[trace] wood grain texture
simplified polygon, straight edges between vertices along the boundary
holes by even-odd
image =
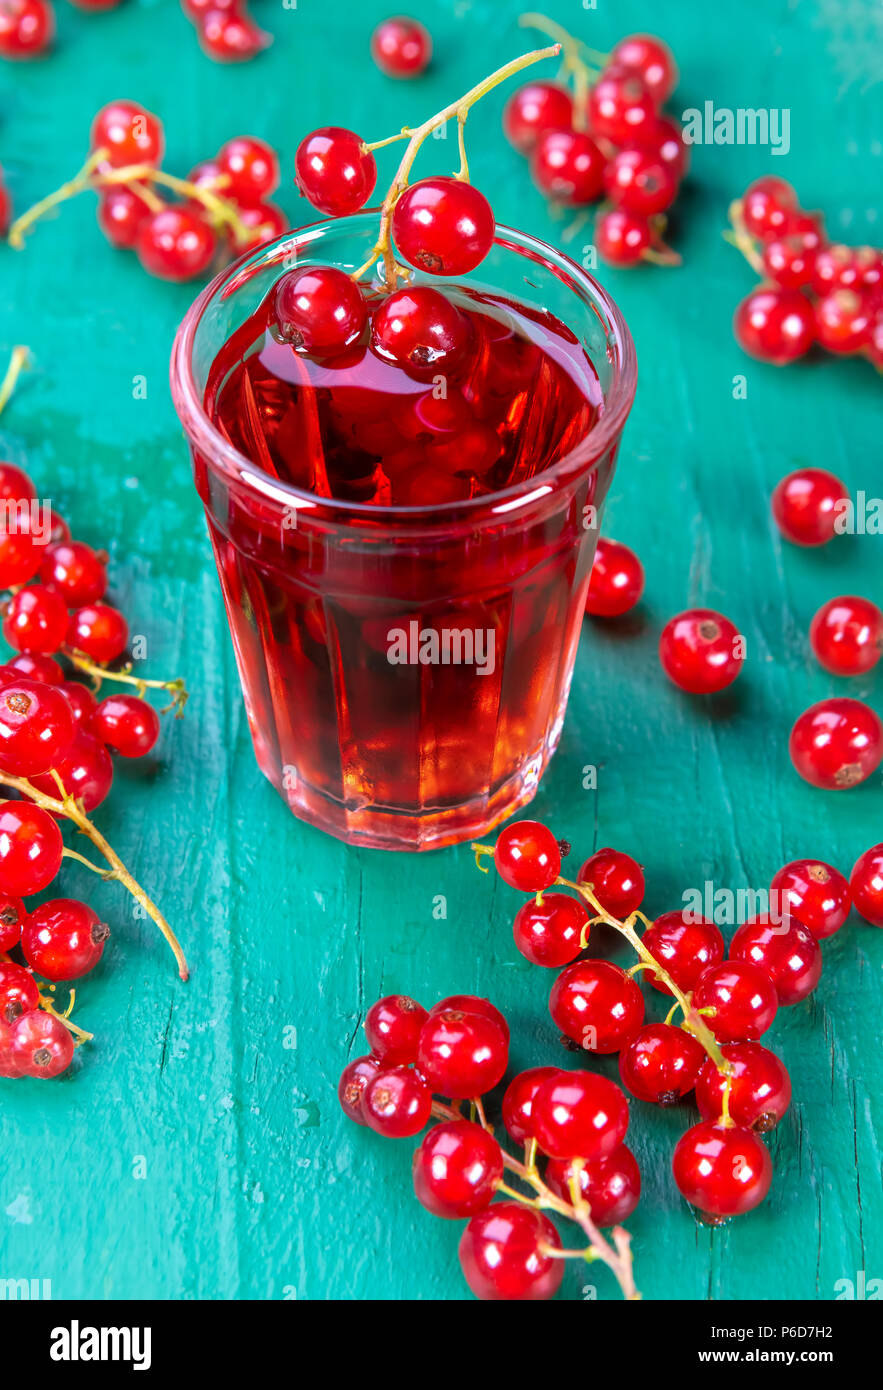
[[[344,1061],[362,1051],[361,1019],[376,996],[401,990],[428,1002],[454,990],[488,993],[511,1018],[513,1067],[564,1060],[545,1006],[551,977],[518,958],[510,937],[516,895],[475,873],[466,847],[416,858],[351,850],[294,821],[256,770],[204,527],[166,383],[168,348],[193,290],[148,281],[131,258],[104,246],[85,197],[36,231],[24,254],[0,251],[3,347],[29,342],[36,362],[0,429],[3,454],[26,464],[82,538],[111,550],[114,591],[149,646],[153,673],[186,674],[194,693],[184,722],[166,728],[152,767],[122,767],[99,822],[175,923],[191,957],[192,983],[181,986],[151,925],[133,918],[124,894],[66,866],[61,891],[101,900],[115,933],[102,966],[80,991],[78,1014],[98,1037],[61,1083],[3,1083],[0,1143],[0,1277],[51,1278],[55,1298],[464,1298],[456,1255],[459,1224],[434,1220],[410,1197],[410,1151],[344,1121],[334,1091]],[[690,886],[763,887],[786,858],[816,854],[844,868],[883,834],[881,777],[846,795],[823,795],[800,783],[787,761],[787,729],[802,707],[842,687],[810,661],[806,632],[815,607],[837,591],[882,598],[883,538],[847,536],[821,554],[795,553],[771,527],[767,496],[781,474],[800,463],[830,464],[854,490],[880,495],[880,380],[864,362],[815,361],[782,371],[747,362],[733,342],[729,319],[754,277],[720,235],[728,201],[760,172],[783,172],[849,241],[879,240],[881,98],[863,58],[874,23],[871,0],[778,7],[753,1],[738,8],[668,7],[663,27],[683,70],[677,106],[789,107],[792,152],[784,159],[750,147],[698,147],[673,229],[685,268],[603,274],[635,332],[641,375],[604,529],[636,547],[647,565],[648,597],[633,622],[585,631],[562,743],[536,799],[536,813],[575,843],[574,858],[615,843],[646,864],[650,913],[675,907]],[[255,11],[277,35],[274,48],[254,64],[224,69],[204,59],[175,0],[128,1],[116,12],[91,17],[59,4],[60,46],[48,62],[0,70],[0,159],[21,208],[79,167],[92,113],[110,97],[133,96],[166,120],[170,168],[181,173],[241,130],[270,138],[284,156],[283,204],[295,220],[311,220],[290,184],[293,154],[301,134],[321,123],[346,123],[373,140],[428,114],[524,44],[514,0],[413,5],[434,31],[437,61],[421,83],[392,84],[368,63],[367,36],[388,5],[301,0],[296,10],[257,0]],[[832,1298],[837,1279],[883,1275],[881,1191],[881,934],[855,919],[825,949],[824,979],[811,1002],[781,1014],[771,1038],[793,1073],[795,1106],[770,1141],[776,1176],[769,1202],[750,1218],[714,1233],[698,1226],[673,1189],[669,1156],[693,1109],[656,1112],[635,1104],[630,1138],[644,1173],[644,1197],[632,1221],[638,1282],[648,1298]],[[691,701],[664,683],[655,655],[660,624],[691,601],[722,607],[748,635],[749,667],[731,695]],[[562,233],[498,132],[503,93],[494,93],[469,119],[470,169],[500,218],[556,241]],[[559,2],[546,8],[598,47],[663,21],[657,7],[633,0],[593,12]],[[561,1297],[617,1296],[607,1272],[569,1268]],[[880,672],[848,687],[883,709]],[[431,143],[434,168],[454,167],[455,146]],[[581,789],[584,764],[600,766],[598,792]],[[747,400],[732,398],[735,375],[747,377]],[[132,397],[137,376],[147,380],[147,399]]]

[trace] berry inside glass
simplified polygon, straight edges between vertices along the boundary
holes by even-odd
[[[358,282],[365,314],[343,284],[367,259],[377,235],[377,212],[365,212],[286,235],[223,272],[195,302],[178,333],[172,363],[173,398],[187,432],[224,596],[258,762],[296,815],[351,843],[394,849],[427,849],[479,836],[530,800],[560,736],[603,504],[635,386],[636,366],[629,332],[610,298],[569,258],[526,235],[498,226],[490,252],[475,272],[443,277],[407,268],[394,295],[368,276]],[[327,312],[339,295],[340,343]]]

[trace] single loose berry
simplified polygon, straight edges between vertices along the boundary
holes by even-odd
[[[586,929],[589,918],[586,908],[579,900],[564,894],[546,893],[539,900],[530,899],[523,904],[516,915],[513,927],[515,943],[519,951],[532,963],[549,968],[558,968],[573,961],[583,947],[582,934]]]
[[[95,602],[103,597],[107,586],[106,566],[103,559],[89,546],[77,540],[49,545],[44,552],[40,568],[41,581],[64,599],[66,605],[72,608]]]
[[[600,1054],[616,1052],[636,1034],[644,1020],[645,1006],[643,994],[634,979],[618,966],[608,961],[590,959],[577,961],[565,968],[552,987],[549,1004],[552,1018],[562,1034],[579,1044],[584,1050]]]
[[[465,274],[475,269],[491,250],[495,231],[495,220],[490,204],[481,192],[471,184],[453,177],[435,177],[422,180],[410,186],[396,202],[392,219],[393,238],[400,255],[410,264],[429,273],[448,276]]]
[[[47,771],[57,763],[73,742],[75,723],[69,702],[57,686],[21,679],[0,689],[0,766],[6,771],[25,778]]]
[[[772,512],[779,530],[790,541],[801,546],[818,546],[827,543],[836,533],[838,516],[844,511],[849,499],[849,493],[840,480],[827,470],[812,467],[798,470],[784,477],[776,487],[772,496]]]
[[[34,584],[20,590],[9,600],[2,626],[3,634],[9,644],[18,651],[40,654],[50,654],[58,650],[64,642],[68,624],[67,611],[64,601],[53,591],[40,584]]]
[[[515,91],[508,101],[503,113],[503,127],[506,138],[520,153],[527,154],[532,152],[540,135],[550,130],[567,130],[572,127],[573,111],[572,97],[566,88],[552,81],[532,81]]]
[[[507,884],[521,891],[532,893],[542,892],[552,884],[560,874],[561,854],[559,845],[549,828],[538,822],[526,820],[513,823],[500,832],[494,848],[494,862],[498,872]]]
[[[389,77],[409,79],[421,74],[428,66],[432,53],[432,39],[427,29],[418,20],[404,16],[396,16],[381,22],[372,33],[370,44],[371,55],[378,68]]]
[[[746,228],[752,235],[764,240],[783,231],[790,215],[797,207],[797,196],[792,186],[784,180],[775,176],[764,176],[749,186],[742,198],[742,215]]]
[[[26,60],[41,56],[48,50],[55,36],[55,23],[54,12],[48,0],[5,0],[0,6],[0,57],[15,60]]]
[[[429,1012],[433,1015],[452,1010],[479,1015],[495,1023],[503,1034],[508,1045],[510,1034],[508,1023],[503,1015],[488,999],[473,995],[460,994],[446,997],[434,1005]]]
[[[67,643],[99,664],[109,664],[122,654],[128,641],[128,626],[122,614],[112,606],[102,603],[95,603],[79,608],[71,615],[67,628]]]
[[[610,264],[624,267],[633,266],[643,259],[651,245],[653,237],[649,221],[644,217],[623,208],[612,208],[599,214],[595,226],[595,241],[600,259]]]
[[[724,1045],[721,1050],[732,1069],[729,1081],[728,1113],[731,1119],[738,1125],[765,1133],[773,1128],[788,1110],[791,1099],[791,1081],[786,1068],[778,1056],[755,1041]],[[702,1067],[696,1086],[696,1101],[704,1120],[715,1121],[722,1117],[727,1078],[709,1057]]]
[[[7,952],[19,942],[23,925],[27,917],[27,913],[23,902],[19,897],[0,892],[0,952]]]
[[[692,694],[716,693],[730,685],[740,673],[745,658],[744,639],[732,622],[723,615],[713,610],[699,608],[686,611],[669,620],[662,632],[659,644],[659,656],[663,669],[670,680],[680,688]]]
[[[571,206],[578,206],[593,202],[601,196],[604,184],[604,157],[594,140],[587,133],[570,129],[551,129],[540,134],[536,140],[531,160],[531,175],[538,189],[547,197],[555,202]]]
[[[770,887],[771,906],[776,906],[782,918],[792,914],[818,940],[831,936],[843,926],[850,912],[850,889],[846,878],[833,867],[820,861],[804,859],[788,863],[774,875]]]
[[[413,1069],[404,1066],[387,1069],[382,1067],[367,1083],[362,1098],[362,1112],[368,1126],[387,1137],[394,1138],[411,1137],[423,1129],[431,1116],[432,1097],[429,1087]]]
[[[777,365],[787,364],[806,354],[816,338],[816,324],[812,306],[806,297],[798,291],[777,286],[762,286],[756,289],[741,302],[734,315],[733,328],[738,343],[750,356]]]
[[[162,159],[164,144],[162,125],[157,117],[135,102],[128,100],[118,100],[105,105],[95,116],[91,130],[91,150],[105,152],[101,167],[117,168],[139,164],[158,165]]]
[[[87,813],[96,808],[108,796],[113,780],[113,766],[111,758],[103,744],[90,732],[78,726],[73,740],[66,752],[55,764],[53,770],[61,780],[67,794],[82,800]],[[59,793],[56,781],[51,773],[42,773],[31,778],[33,785],[47,796],[58,797]]]
[[[344,216],[352,214],[364,206],[376,186],[377,170],[373,154],[367,150],[361,137],[346,128],[326,127],[312,132],[300,142],[295,157],[295,179],[300,193],[318,210],[330,216]]]
[[[364,1027],[367,1040],[372,1053],[383,1062],[385,1067],[408,1065],[416,1061],[420,1032],[428,1014],[424,1008],[408,996],[399,995],[384,997],[371,1006],[366,1016]]]
[[[15,802],[9,801],[0,803],[0,891],[16,897],[26,897],[40,892],[52,882],[61,866],[62,854],[62,839],[57,824],[49,813],[33,803],[24,800]]]
[[[274,314],[279,335],[297,350],[309,355],[332,356],[355,344],[363,334],[368,318],[368,307],[359,288],[346,273],[334,267],[318,266],[291,271],[280,280],[275,291]]]
[[[589,885],[602,908],[612,917],[623,920],[639,908],[645,893],[645,881],[642,866],[628,854],[609,848],[603,848],[598,850],[585,861],[578,874],[578,882]]]
[[[73,1058],[74,1046],[71,1034],[60,1019],[38,1010],[25,1014],[13,1027],[12,1056],[25,1075],[47,1079],[57,1076],[66,1070]]]
[[[645,1025],[620,1053],[619,1065],[622,1082],[631,1093],[641,1100],[665,1105],[672,1104],[693,1089],[706,1057],[704,1049],[694,1036],[683,1029],[666,1023]]]
[[[725,1043],[759,1039],[774,1021],[778,1006],[776,989],[767,971],[749,961],[728,961],[710,968],[700,979],[694,993],[693,1004],[719,1042]]]
[[[599,537],[590,578],[586,602],[586,612],[596,617],[618,617],[630,611],[639,601],[643,593],[645,580],[643,567],[636,554],[628,547],[616,541]]]
[[[849,884],[853,904],[862,917],[874,926],[883,927],[883,843],[873,847],[860,856],[853,868]]]
[[[144,269],[158,278],[174,282],[184,282],[204,273],[212,261],[216,246],[214,234],[202,217],[196,212],[182,205],[163,209],[149,215],[140,223],[135,250]]]
[[[883,653],[883,610],[870,600],[856,596],[845,596],[829,600],[815,614],[810,627],[810,640],[813,651],[822,666],[833,674],[848,676],[865,674],[875,666]]]
[[[640,1170],[632,1152],[625,1145],[621,1145],[608,1156],[582,1163],[571,1159],[549,1159],[544,1174],[546,1185],[562,1200],[572,1204],[572,1183],[575,1178],[581,1199],[589,1204],[593,1223],[600,1227],[618,1225],[631,1215],[639,1201],[641,1188]]]
[[[822,966],[821,948],[815,936],[792,915],[776,922],[766,914],[747,920],[736,932],[730,945],[730,959],[751,962],[766,971],[775,985],[779,1006],[790,1006],[802,1001],[814,990],[821,976]]]
[[[269,144],[255,137],[249,136],[238,136],[223,144],[216,157],[216,162],[225,195],[238,202],[249,204],[259,202],[274,192],[279,187],[280,175],[278,156]]]
[[[628,1125],[628,1103],[621,1089],[611,1080],[587,1071],[560,1072],[539,1086],[533,1101],[532,1122],[539,1147],[551,1158],[593,1160],[611,1155],[623,1143]]]
[[[450,300],[438,291],[424,285],[395,291],[385,298],[373,316],[371,326],[371,342],[374,353],[419,377],[453,373],[462,365],[471,341],[471,331],[469,321]]]
[[[484,1094],[498,1084],[504,1074],[508,1059],[508,1040],[497,1022],[485,1016],[456,1009],[448,1009],[429,1015],[421,1030],[417,1056],[417,1067],[435,1093],[455,1099],[473,1098]]]
[[[609,65],[590,91],[588,105],[589,123],[593,136],[609,141],[616,146],[624,146],[633,143],[644,144],[655,126],[657,115],[657,102],[643,79],[632,69],[617,65]]]
[[[416,1195],[423,1206],[435,1215],[447,1219],[470,1217],[488,1206],[503,1176],[503,1160],[500,1147],[494,1137],[477,1124],[466,1120],[458,1120],[437,1125],[426,1135],[413,1160],[413,1179]]]
[[[7,1025],[12,1025],[20,1018],[38,1008],[40,997],[38,987],[29,970],[11,962],[0,962],[0,1020]]]
[[[658,105],[662,105],[669,97],[677,84],[678,72],[672,52],[662,40],[653,35],[635,34],[620,40],[613,49],[609,58],[610,65],[633,71],[640,77]]]
[[[91,719],[90,730],[99,740],[121,756],[128,758],[143,757],[153,749],[159,736],[160,726],[159,716],[151,705],[137,696],[118,694],[106,698],[99,703]]]
[[[666,210],[675,200],[678,188],[678,180],[670,164],[666,163],[657,153],[639,148],[627,148],[617,152],[604,169],[604,186],[608,196],[614,204],[646,218]]]
[[[353,1060],[343,1070],[338,1087],[338,1097],[342,1108],[349,1118],[366,1127],[367,1122],[362,1109],[362,1098],[368,1083],[378,1072],[381,1064],[377,1058],[372,1056],[365,1056]]]
[[[803,779],[817,787],[833,790],[852,788],[870,777],[883,760],[883,725],[874,710],[860,701],[844,697],[835,697],[814,704],[798,718],[792,729],[789,741],[789,752],[795,768]]]
[[[50,982],[59,982],[77,979],[92,970],[101,958],[110,931],[92,908],[81,901],[63,898],[43,902],[31,912],[22,934],[22,949],[29,966]]]
[[[541,1085],[550,1078],[558,1075],[559,1068],[545,1066],[532,1068],[518,1074],[510,1083],[503,1097],[502,1108],[503,1123],[509,1135],[516,1143],[525,1144],[536,1137],[533,1130],[532,1117],[532,1106],[535,1095]]]
[[[716,924],[703,918],[696,918],[687,910],[664,913],[645,930],[642,940],[645,947],[666,971],[680,990],[686,994],[694,990],[700,978],[708,968],[723,961],[725,950],[723,937]],[[647,976],[652,986],[661,993],[671,995],[669,986],[648,971]]]
[[[740,1126],[725,1127],[717,1123],[705,1121],[694,1126],[684,1134],[676,1147],[673,1158],[673,1172],[678,1188],[687,1201],[707,1216],[721,1219],[748,1212],[761,1203],[767,1195],[772,1180],[772,1163],[766,1147],[751,1130]]]

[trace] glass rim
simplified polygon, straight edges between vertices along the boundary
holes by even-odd
[[[232,290],[246,265],[255,271],[284,258],[284,250],[310,245],[326,234],[381,212],[373,207],[346,217],[324,219],[287,232],[223,268],[194,300],[176,332],[170,363],[170,382],[174,406],[189,440],[213,469],[217,469],[244,488],[286,508],[318,513],[332,511],[337,521],[350,517],[388,525],[395,522],[478,520],[480,515],[495,522],[529,504],[557,494],[570,479],[594,468],[621,433],[633,401],[637,382],[637,360],[632,336],[616,303],[600,283],[568,255],[536,237],[498,223],[493,243],[546,267],[595,313],[600,308],[609,325],[607,340],[613,350],[611,383],[604,395],[605,411],[583,439],[547,470],[494,492],[454,502],[407,505],[383,505],[322,496],[272,476],[228,441],[208,416],[193,375],[192,359],[196,332],[208,307],[228,284]]]

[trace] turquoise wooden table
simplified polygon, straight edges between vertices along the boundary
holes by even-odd
[[[428,1003],[455,990],[489,994],[511,1019],[513,1068],[565,1059],[545,1005],[551,978],[516,955],[509,930],[517,895],[477,875],[466,846],[415,858],[353,850],[295,821],[256,769],[204,525],[166,383],[170,340],[194,290],[153,281],[97,235],[93,201],[84,197],[35,232],[23,254],[0,250],[3,302],[0,345],[29,344],[35,364],[0,423],[2,454],[26,464],[82,538],[110,550],[114,592],[147,644],[154,674],[185,674],[194,693],[183,722],[165,727],[156,762],[119,768],[113,793],[96,818],[178,928],[193,966],[189,985],[178,983],[163,944],[116,887],[96,885],[77,864],[64,869],[63,891],[100,900],[114,933],[103,963],[78,993],[78,1015],[97,1037],[63,1081],[3,1083],[0,1143],[0,1276],[51,1279],[54,1298],[458,1299],[467,1296],[455,1256],[460,1224],[436,1221],[410,1195],[410,1142],[389,1143],[343,1119],[334,1092],[341,1066],[361,1051],[364,1010],[382,993],[407,992]],[[740,7],[667,6],[664,32],[682,67],[677,107],[789,108],[791,153],[746,146],[698,146],[672,231],[684,268],[601,273],[633,327],[641,379],[603,529],[636,547],[647,568],[647,596],[633,621],[585,630],[561,746],[536,797],[535,812],[575,843],[574,858],[608,843],[634,853],[646,865],[650,914],[678,906],[687,887],[764,888],[783,861],[809,853],[847,869],[883,831],[881,777],[842,795],[820,793],[799,781],[786,755],[789,724],[813,700],[848,689],[883,710],[882,673],[840,686],[809,658],[807,624],[820,602],[843,591],[882,597],[883,538],[848,535],[818,554],[788,548],[770,523],[768,495],[781,474],[801,464],[830,465],[855,492],[880,493],[880,382],[866,362],[816,360],[782,371],[748,361],[734,344],[729,319],[754,276],[721,236],[728,201],[763,171],[784,174],[848,241],[880,240],[879,17],[871,0],[810,0],[775,11],[754,0]],[[176,0],[127,0],[117,12],[88,17],[59,0],[59,48],[47,62],[0,70],[0,160],[21,209],[80,167],[94,110],[117,95],[138,99],[167,123],[168,168],[181,173],[244,130],[279,147],[286,172],[280,200],[295,222],[311,220],[290,181],[297,140],[316,125],[343,122],[375,140],[432,113],[500,61],[527,48],[515,0],[419,4],[437,43],[434,67],[418,84],[393,84],[368,62],[368,34],[389,7],[375,0],[301,0],[295,9],[255,0],[255,12],[277,36],[271,51],[242,68],[219,68],[201,55]],[[794,1107],[769,1141],[776,1169],[770,1200],[755,1215],[713,1233],[699,1226],[673,1189],[669,1155],[694,1111],[634,1109],[630,1140],[644,1172],[644,1196],[631,1222],[638,1283],[647,1298],[834,1297],[836,1281],[883,1275],[881,1188],[883,935],[854,918],[826,947],[823,982],[807,1004],[781,1013],[770,1038],[793,1073]],[[723,608],[748,636],[748,668],[730,695],[694,701],[667,684],[656,662],[658,630],[670,614],[696,602]],[[484,101],[469,120],[471,174],[504,220],[555,241],[562,233],[499,132],[502,91]],[[626,32],[657,27],[662,11],[643,0],[611,6],[550,3],[547,11],[602,49]],[[561,1297],[580,1300],[588,1274],[569,1267]],[[604,1270],[591,1277],[600,1299],[618,1296]],[[598,790],[582,789],[584,764],[599,765]],[[455,154],[431,143],[440,170]]]

